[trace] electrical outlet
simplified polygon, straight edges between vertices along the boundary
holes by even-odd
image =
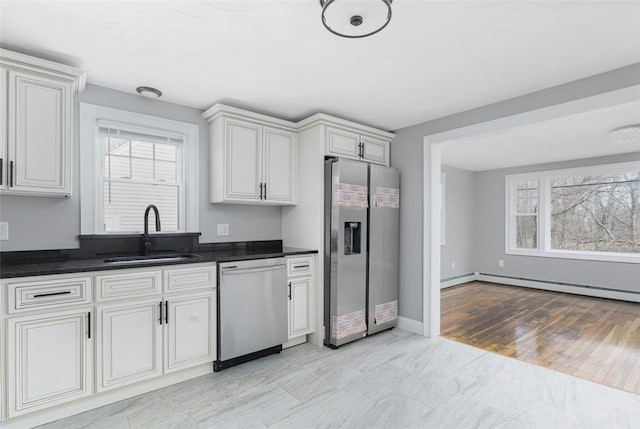
[[[9,238],[9,233],[8,222],[0,222],[0,240],[5,241],[7,241]]]
[[[229,234],[229,225],[227,224],[217,224],[217,235],[220,236],[228,236]]]
[[[451,269],[454,270],[455,270],[456,266],[456,263],[455,262],[451,262]]]
[[[498,260],[498,266],[501,268],[505,267],[504,266],[504,260]]]

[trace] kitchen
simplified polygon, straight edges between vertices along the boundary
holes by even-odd
[[[72,138],[68,143],[72,149],[69,161],[73,167],[66,170],[70,172],[71,181],[65,183],[72,186],[61,192],[70,194],[70,198],[50,198],[3,195],[1,200],[2,206],[2,221],[9,223],[9,240],[2,242],[2,252],[24,252],[51,251],[50,258],[61,257],[74,262],[73,250],[62,256],[65,250],[91,248],[98,255],[106,244],[91,242],[101,238],[92,237],[103,223],[96,222],[96,205],[90,204],[86,208],[87,202],[103,200],[95,196],[100,181],[91,173],[96,162],[96,153],[89,154],[85,143],[96,138],[83,138],[84,133],[95,133],[95,123],[84,121],[82,117],[105,118],[104,113],[108,109],[132,113],[146,117],[142,119],[150,128],[176,131],[181,128],[167,126],[170,121],[186,124],[181,130],[185,138],[185,145],[190,143],[198,150],[184,153],[184,157],[189,160],[184,172],[187,181],[185,187],[185,207],[192,209],[177,217],[186,222],[183,231],[202,233],[198,238],[191,238],[177,247],[173,241],[170,245],[161,242],[163,234],[154,235],[154,215],[151,211],[148,226],[151,230],[151,249],[153,253],[171,250],[181,256],[194,254],[194,242],[207,248],[204,253],[214,256],[206,256],[197,262],[180,260],[159,264],[137,265],[126,270],[148,271],[147,276],[140,274],[138,288],[151,287],[151,293],[140,291],[140,304],[148,307],[141,313],[164,322],[153,325],[154,345],[159,351],[155,356],[153,368],[145,368],[146,373],[139,374],[143,382],[132,379],[112,377],[111,381],[119,381],[126,384],[109,385],[109,374],[98,375],[94,368],[84,368],[85,385],[79,387],[80,402],[70,402],[63,406],[64,398],[54,398],[61,401],[48,408],[46,404],[35,401],[33,411],[21,407],[10,408],[5,395],[16,395],[18,391],[9,392],[9,385],[18,386],[10,379],[17,374],[6,368],[2,377],[3,418],[7,419],[2,424],[8,427],[22,417],[26,425],[45,423],[67,415],[104,405],[151,390],[201,375],[211,373],[213,358],[217,353],[215,341],[218,337],[195,329],[193,333],[206,337],[208,342],[202,341],[196,342],[200,347],[186,348],[203,359],[192,362],[209,362],[201,366],[202,374],[191,368],[176,370],[169,365],[168,350],[172,350],[166,338],[171,338],[169,328],[175,321],[174,316],[178,310],[174,305],[180,299],[186,300],[194,308],[212,317],[214,307],[219,308],[212,302],[221,290],[217,271],[212,271],[211,262],[215,261],[221,264],[237,260],[237,255],[275,255],[286,258],[287,281],[303,280],[299,289],[304,305],[294,308],[294,314],[303,316],[293,335],[289,324],[286,339],[298,343],[306,341],[311,344],[288,348],[283,353],[299,354],[312,353],[308,347],[312,345],[321,346],[326,337],[323,330],[325,317],[323,304],[325,279],[324,264],[325,233],[324,218],[324,166],[325,156],[334,156],[353,160],[361,165],[380,164],[394,166],[394,148],[393,133],[366,124],[375,122],[348,120],[357,113],[331,115],[316,112],[320,109],[300,114],[304,109],[298,109],[296,114],[265,114],[260,112],[279,111],[258,102],[253,107],[244,102],[227,102],[223,97],[238,97],[233,94],[227,94],[209,102],[204,109],[163,101],[150,100],[135,94],[135,88],[108,87],[92,84],[92,73],[87,71],[88,85],[82,82],[83,69],[79,69],[78,77],[73,82],[77,87],[78,92],[67,107],[66,118],[72,125],[66,130]],[[127,309],[118,307],[113,303],[122,302],[122,295],[117,296],[119,287],[117,277],[107,278],[110,270],[99,270],[83,278],[85,286],[70,294],[79,299],[73,303],[57,308],[56,313],[77,308],[95,307],[95,311],[112,309],[128,315]],[[237,127],[235,131],[241,144],[253,141],[259,148],[255,149],[256,157],[249,160],[245,158],[235,163],[224,156],[213,156],[219,151],[225,151],[224,145],[217,143],[225,140],[215,137],[226,131],[217,123],[224,120],[249,123],[252,127]],[[266,171],[263,167],[266,137],[273,138],[274,146],[281,149],[287,140],[295,142],[295,152],[285,150],[276,158],[280,161],[289,155],[291,175],[283,174],[283,164],[273,164],[274,177],[265,177]],[[360,345],[388,341],[393,342],[406,338],[395,330],[387,333],[395,337],[375,336],[335,351],[336,356],[326,355],[333,351],[324,347],[319,354],[327,363],[346,353],[354,353]],[[111,258],[132,256],[140,252],[141,234],[133,238],[129,237],[128,241],[123,237],[114,244],[115,249],[110,252]],[[42,315],[44,310],[14,307],[11,314],[3,313],[3,323],[22,318],[29,320],[30,315]],[[3,350],[7,350],[6,356],[2,356],[3,365],[11,365],[16,358],[10,351],[16,349],[5,345],[11,342],[6,329],[3,333]],[[237,366],[237,371],[250,371],[254,366],[245,365],[274,365],[278,355]],[[153,82],[153,76],[148,73],[156,64],[152,64],[143,75],[149,80],[140,79],[136,86],[154,85],[167,93],[166,86]],[[101,349],[96,342],[94,346],[87,346],[87,362],[99,362]],[[135,222],[142,222],[148,201],[136,201]],[[108,295],[98,296],[97,281],[106,286],[111,282],[112,293],[117,294],[109,298],[107,289],[99,289]],[[229,195],[229,189],[220,185],[227,181],[238,184],[236,195]],[[46,267],[48,263],[38,263],[36,267],[29,267],[29,276],[39,275],[38,269]],[[122,118],[116,115],[109,118],[112,122],[131,123],[132,119]],[[160,206],[161,231],[163,221],[170,219],[169,213]],[[29,67],[45,68],[37,56],[29,55],[36,64]],[[282,183],[289,179],[289,185],[281,188],[271,186],[272,180]],[[83,310],[78,325],[86,328],[88,321]],[[191,265],[202,267],[198,272],[180,272]],[[182,292],[170,291],[172,282],[179,288],[180,281],[184,281]],[[399,201],[400,216],[404,216],[405,200],[403,196]],[[82,290],[90,290],[89,283],[93,283],[93,296],[82,296]],[[401,168],[400,193],[404,194],[403,187],[406,179]],[[220,380],[230,377],[226,371],[236,371],[229,368],[220,372]],[[287,305],[289,291],[285,288],[281,304]],[[3,295],[3,312],[8,310],[9,298]],[[3,40],[9,42],[11,33],[4,29]],[[402,314],[402,291],[396,309]],[[290,205],[293,201],[272,200],[273,195],[281,199],[292,198],[296,205]],[[293,193],[278,193],[279,189],[290,189],[295,188]],[[107,126],[107,137],[116,138],[109,130],[117,128]],[[3,277],[7,266],[7,260],[3,254]],[[314,25],[318,24],[316,12],[310,19]],[[104,368],[127,371],[123,368],[104,365]],[[163,118],[162,124],[153,123],[154,118]],[[102,109],[92,112],[89,106],[98,106]],[[21,165],[13,174],[20,174],[24,171]],[[246,139],[247,135],[260,136],[260,139]],[[14,42],[13,50],[24,50]],[[327,133],[331,128],[341,132],[333,134]],[[286,250],[287,246],[307,250]],[[63,272],[83,277],[67,269]],[[124,350],[131,345],[124,342],[121,346]],[[305,425],[315,425],[320,423],[309,421]],[[296,266],[305,272],[295,273]],[[96,341],[97,331],[92,338],[86,339]],[[271,129],[278,131],[270,134],[265,132]],[[118,264],[118,270],[125,270],[124,266]],[[97,320],[93,320],[93,329],[96,329]],[[8,173],[10,167],[6,165],[4,174]],[[230,176],[225,169],[232,167]],[[306,397],[310,394],[300,393],[300,397]],[[29,399],[23,392],[21,399]],[[95,181],[97,186],[86,186]],[[48,270],[46,275],[57,275]],[[28,386],[37,390],[39,385]],[[248,182],[260,186],[247,186]],[[285,120],[286,116],[297,121]],[[87,236],[78,240],[77,235]],[[157,165],[167,160],[158,160]],[[238,171],[237,176],[233,176],[233,171]],[[133,358],[126,363],[135,363]],[[198,298],[197,302],[193,301],[194,296]],[[290,313],[287,322],[291,323]],[[84,91],[78,91],[84,85]],[[340,109],[336,106],[331,111]],[[389,297],[388,302],[395,301]],[[288,396],[278,390],[289,400]],[[156,376],[159,372],[165,375]],[[42,221],[44,215],[47,222]],[[216,379],[210,378],[214,384]],[[20,68],[14,64],[14,69]]]

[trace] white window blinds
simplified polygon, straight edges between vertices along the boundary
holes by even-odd
[[[103,155],[102,165],[103,175],[103,220],[105,232],[139,232],[143,230],[143,215],[145,207],[149,204],[155,204],[159,209],[163,231],[179,231],[184,202],[183,157],[184,136],[178,134],[151,129],[146,129],[133,125],[102,121],[98,121],[98,136]]]

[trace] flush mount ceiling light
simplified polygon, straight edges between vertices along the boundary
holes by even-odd
[[[323,24],[327,30],[336,35],[347,38],[360,38],[369,36],[377,33],[386,27],[390,22],[392,15],[391,4],[393,0],[319,0],[322,7],[322,20]]]
[[[616,128],[610,131],[610,136],[615,144],[623,144],[640,143],[640,124],[633,124]]]
[[[136,88],[137,93],[145,97],[150,98],[156,99],[161,97],[162,96],[162,92],[156,88],[144,86],[141,86]]]

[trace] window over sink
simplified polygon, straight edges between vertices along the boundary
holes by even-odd
[[[138,233],[144,230],[143,213],[148,204],[155,204],[159,210],[163,232],[198,231],[198,167],[198,129],[196,125],[110,108],[82,103],[80,111],[81,145],[81,228],[82,234],[111,233]]]

